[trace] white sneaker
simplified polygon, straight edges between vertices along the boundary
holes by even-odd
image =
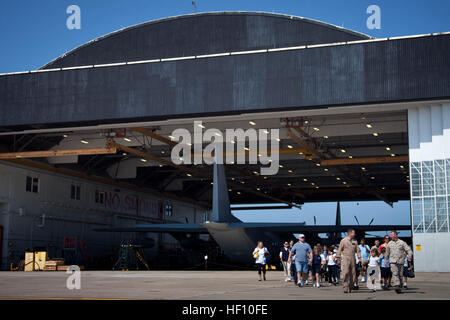
[[[316,286],[318,289],[320,287],[320,283],[317,283]]]
[[[300,285],[302,283],[300,282],[302,281],[298,280],[297,285]]]

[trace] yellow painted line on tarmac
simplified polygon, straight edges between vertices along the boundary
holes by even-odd
[[[110,300],[118,301],[135,300],[139,300],[137,299],[114,298],[81,298],[73,297],[75,298],[65,297],[60,297],[62,298],[54,297],[0,297],[0,300],[94,300],[99,301],[97,300],[104,301],[112,301]]]

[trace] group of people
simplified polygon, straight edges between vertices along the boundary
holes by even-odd
[[[339,245],[327,247],[317,243],[313,248],[305,241],[305,236],[300,234],[297,243],[286,241],[280,251],[279,257],[283,267],[286,282],[293,282],[300,287],[307,285],[310,277],[313,287],[319,288],[324,281],[334,285],[342,283],[345,294],[359,289],[358,281],[361,275],[361,282],[366,282],[368,287],[375,293],[378,287],[387,290],[394,286],[396,293],[401,293],[402,288],[407,289],[407,278],[412,276],[412,250],[404,241],[398,238],[398,233],[394,231],[384,237],[384,243],[380,245],[380,241],[376,239],[374,245],[370,248],[362,238],[359,245],[355,239],[355,229],[349,229],[346,237],[341,240]],[[266,265],[269,252],[262,242],[259,242],[253,253],[258,272],[259,281],[266,281]]]

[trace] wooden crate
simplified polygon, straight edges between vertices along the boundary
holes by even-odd
[[[30,271],[34,271],[34,252],[25,252],[25,262],[24,271],[28,272]]]
[[[55,265],[45,265],[43,269],[43,271],[55,271],[57,270],[57,266]]]
[[[58,265],[57,267],[57,271],[65,271],[67,270],[69,266],[67,265]]]
[[[35,252],[34,257],[34,266],[35,270],[43,270],[45,266],[45,264],[47,260],[47,252],[45,251],[38,251],[40,252]]]
[[[64,259],[50,259],[52,260],[47,260],[45,264],[47,267],[47,265],[49,266],[53,266],[64,265]]]
[[[69,267],[69,265],[58,265],[57,267],[57,271],[66,271]],[[82,271],[84,270],[84,266],[79,266],[81,272]]]

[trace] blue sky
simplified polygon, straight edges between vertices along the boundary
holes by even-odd
[[[194,12],[191,0],[52,0],[42,0],[38,1],[20,0],[8,1],[2,0],[0,4],[0,36],[2,45],[0,52],[0,73],[37,69],[47,62],[88,41],[121,28],[150,20]],[[283,0],[277,1],[257,0],[197,0],[198,12],[213,11],[262,11],[288,14],[310,18],[341,26],[376,37],[388,37],[450,31],[450,1],[401,0]],[[404,224],[410,222],[409,201],[395,203],[393,210],[382,202],[342,203],[342,224],[355,223],[353,216],[357,216],[361,224],[367,223],[375,216],[374,224]],[[323,203],[321,204],[306,204],[302,210],[281,210],[277,212],[239,212],[238,216],[245,221],[305,221],[309,224],[313,224],[313,216],[317,217],[318,224],[329,224],[334,222],[336,203]],[[74,4],[81,8],[81,30],[68,30],[66,26],[67,7]],[[366,11],[367,7],[374,4],[381,8],[381,30],[369,30],[366,26],[366,21],[369,15]]]

